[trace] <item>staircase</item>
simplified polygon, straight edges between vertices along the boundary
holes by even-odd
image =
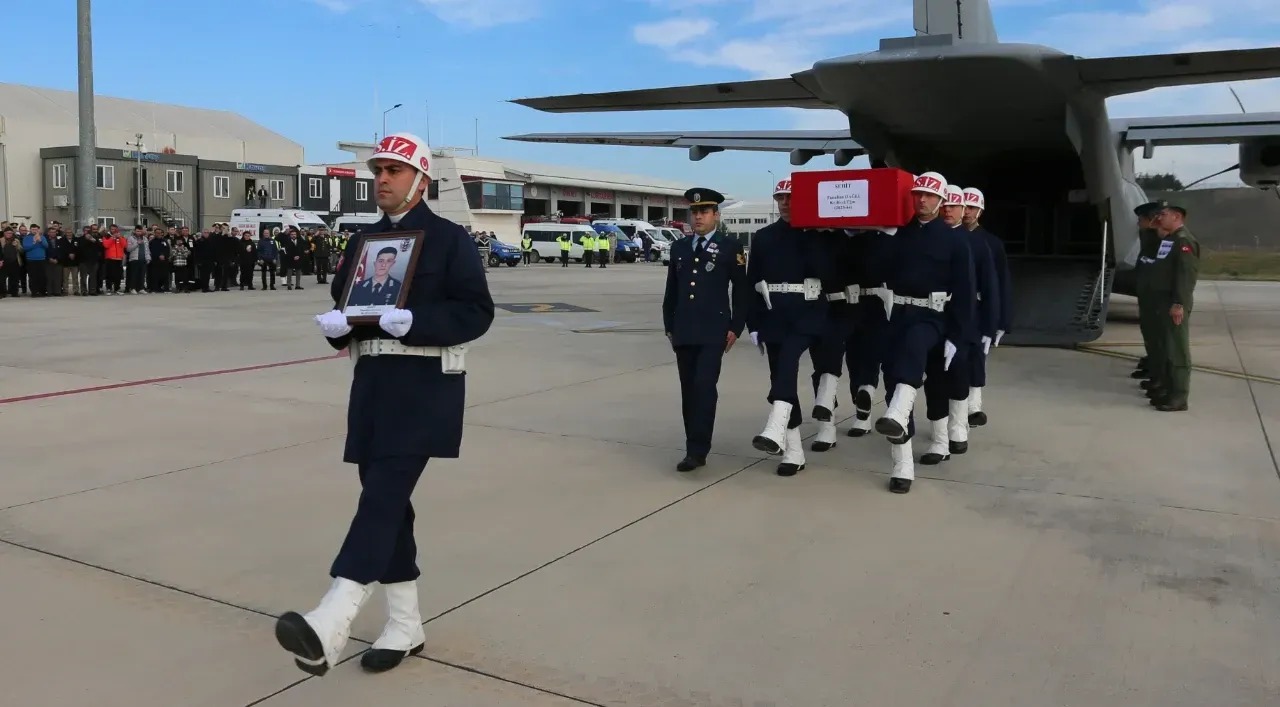
[[[141,207],[154,213],[167,226],[176,225],[178,218],[185,226],[195,229],[196,225],[191,215],[164,189],[157,187],[148,187],[142,190],[142,202]],[[132,206],[137,207],[138,194],[136,189],[132,196]]]

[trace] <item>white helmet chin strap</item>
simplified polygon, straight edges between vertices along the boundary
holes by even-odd
[[[406,205],[410,203],[416,193],[417,188],[421,182],[424,173],[419,170],[415,170],[415,177],[410,189],[404,198],[401,205]]]

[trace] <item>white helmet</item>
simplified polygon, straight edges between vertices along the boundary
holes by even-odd
[[[791,179],[783,179],[778,182],[773,193],[774,197],[780,194],[791,194]]]
[[[966,188],[963,190],[964,198],[964,203],[966,207],[974,207],[981,210],[985,210],[985,198],[983,192],[975,188]]]
[[[941,174],[934,172],[925,172],[915,178],[911,191],[931,194],[945,198],[945,192],[947,184],[945,179]]]
[[[374,152],[367,161],[367,165],[372,169],[376,159],[389,159],[402,162],[411,166],[427,176],[432,176],[430,172],[431,161],[431,153],[426,141],[411,133],[403,132],[385,136],[376,147]]]
[[[960,187],[953,185],[947,185],[944,189],[944,197],[943,206],[963,206],[965,202],[964,192]]]
[[[385,136],[376,147],[374,152],[367,161],[370,170],[374,170],[375,162],[380,159],[387,159],[402,162],[416,169],[414,181],[401,204],[407,204],[411,202],[423,177],[430,177],[431,153],[426,141],[411,133],[402,132]]]

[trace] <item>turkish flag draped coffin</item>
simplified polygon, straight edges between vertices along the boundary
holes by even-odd
[[[914,214],[910,193],[914,179],[913,174],[894,168],[852,170],[808,171],[792,173],[791,212],[791,225],[801,228],[857,228],[906,226]]]

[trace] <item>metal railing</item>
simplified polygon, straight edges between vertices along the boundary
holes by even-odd
[[[142,190],[142,200],[141,207],[153,211],[168,225],[174,219],[181,219],[183,225],[194,228],[195,224],[186,209],[171,195],[164,188],[154,187],[148,187]],[[132,206],[137,207],[138,194],[136,190],[132,197]]]

